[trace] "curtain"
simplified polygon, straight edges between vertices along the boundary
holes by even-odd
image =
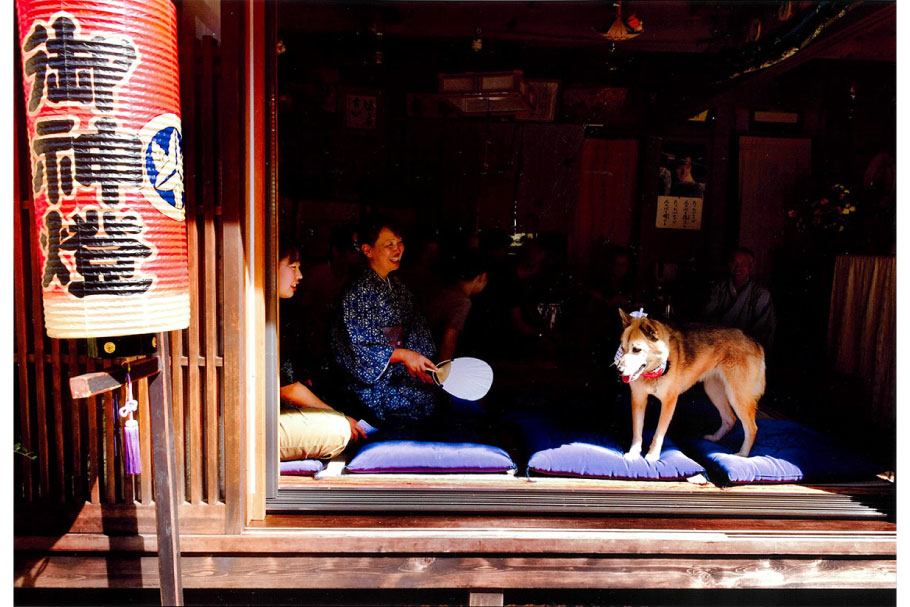
[[[836,258],[827,339],[829,358],[833,360],[835,371],[860,377],[870,401],[870,420],[882,428],[893,427],[895,420],[896,386],[896,258],[892,256],[875,256],[841,255]]]

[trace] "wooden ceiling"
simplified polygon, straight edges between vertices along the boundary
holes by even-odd
[[[607,30],[616,15],[616,3],[611,1],[565,2],[475,2],[288,2],[279,5],[279,28],[289,34],[329,33],[374,36],[379,33],[384,41],[419,39],[462,43],[467,49],[478,30],[484,42],[519,43],[526,46],[574,48],[626,54],[646,53],[689,54],[727,53],[746,50],[749,46],[770,45],[777,38],[786,35],[822,9],[834,17],[841,9],[850,9],[828,29],[833,30],[868,18],[875,13],[888,13],[887,18],[872,19],[874,27],[861,28],[844,50],[831,49],[832,57],[848,56],[856,60],[895,61],[895,7],[893,2],[874,1],[853,3],[765,1],[761,2],[625,0],[621,7],[624,18],[634,15],[644,23],[643,32],[633,39],[615,43],[606,40],[595,30]]]
[[[393,81],[409,92],[435,92],[437,73],[521,69],[528,78],[558,79],[565,85],[621,86],[638,92],[639,102],[687,114],[746,82],[768,80],[817,59],[875,62],[893,66],[896,62],[896,3],[876,0],[853,2],[812,1],[714,2],[624,0],[620,12],[626,20],[633,14],[644,24],[642,33],[631,39],[613,43],[597,33],[608,29],[617,15],[615,1],[563,2],[490,2],[478,0],[467,2],[278,2],[278,35],[287,51],[280,64],[283,81],[291,87],[295,78],[306,79],[306,71],[320,66],[341,70],[341,82]],[[482,50],[472,50],[472,39],[482,38]]]

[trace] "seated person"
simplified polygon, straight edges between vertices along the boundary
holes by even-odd
[[[280,396],[282,409],[279,418],[279,448],[282,461],[298,459],[321,459],[330,458],[342,452],[351,440],[365,438],[365,433],[355,420],[334,409],[319,398],[310,388],[313,379],[305,364],[301,349],[299,319],[293,312],[281,317],[280,348]],[[286,300],[293,297],[298,283],[301,278],[298,249],[291,243],[282,240],[279,244],[278,289],[279,298]]]
[[[436,348],[425,320],[416,309],[413,295],[393,273],[399,269],[404,248],[400,232],[386,219],[374,218],[367,221],[358,232],[359,249],[368,263],[363,272],[350,283],[342,293],[332,330],[332,348],[335,361],[344,375],[349,389],[370,414],[368,422],[384,432],[384,436],[412,434],[446,404],[444,393],[436,386],[429,372],[438,370],[432,360],[436,355]]]
[[[552,358],[556,348],[555,337],[552,324],[540,304],[552,299],[551,290],[555,284],[553,274],[544,271],[549,261],[547,250],[534,240],[528,240],[522,244],[510,276],[503,283],[503,301],[507,310],[505,323],[508,333],[506,338],[511,350],[510,356],[547,361]]]
[[[487,284],[486,261],[477,249],[466,249],[455,260],[454,280],[442,288],[430,301],[426,309],[427,319],[436,342],[440,344],[438,356],[440,361],[451,360],[455,355],[459,336],[463,330],[472,305],[471,298],[483,291]]]
[[[772,346],[776,324],[774,309],[769,291],[755,283],[751,277],[754,266],[754,254],[749,248],[739,247],[733,252],[729,263],[730,277],[716,285],[711,292],[703,313],[704,321],[731,327],[739,328],[762,345],[767,354]]]
[[[352,276],[359,272],[361,263],[361,255],[357,252],[354,240],[355,226],[343,225],[333,229],[330,234],[327,260],[314,266],[306,272],[307,279],[293,300],[298,314],[306,319],[302,337],[312,360],[319,361],[323,371],[327,371],[328,367],[327,362],[331,357],[329,346],[329,329],[332,317],[332,308],[342,289]]]
[[[608,265],[609,271],[596,279],[592,292],[593,296],[597,299],[604,302],[613,316],[618,316],[614,309],[619,308],[627,309],[633,308],[639,299],[635,292],[635,274],[632,269],[632,260],[631,253],[626,249],[619,248],[611,252]]]

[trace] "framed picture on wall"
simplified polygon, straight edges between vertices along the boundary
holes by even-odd
[[[342,126],[346,129],[368,133],[377,131],[381,120],[383,99],[381,92],[377,89],[341,89],[339,96],[339,115],[342,122]]]
[[[707,146],[703,144],[680,142],[666,142],[662,145],[658,164],[657,187],[658,197],[656,227],[661,228],[696,230],[701,228],[701,217],[706,185],[707,166],[706,168]]]

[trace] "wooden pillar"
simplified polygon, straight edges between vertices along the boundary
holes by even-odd
[[[155,484],[157,531],[161,604],[183,606],[183,593],[180,561],[179,530],[176,489],[174,482],[176,475],[173,439],[174,431],[171,415],[168,379],[169,334],[161,331],[158,335],[158,355],[161,372],[149,378],[149,394],[154,465],[155,469]]]
[[[470,592],[469,595],[468,605],[471,607],[502,607],[504,604],[504,596],[502,592]]]
[[[178,502],[175,484],[176,474],[169,383],[169,334],[161,331],[157,336],[157,356],[141,361],[130,361],[128,369],[132,380],[148,377],[150,420],[155,475],[154,475],[161,605],[183,606],[183,594],[179,539]],[[70,390],[74,399],[86,398],[121,388],[126,382],[126,370],[117,365],[103,371],[93,372],[70,378]]]

